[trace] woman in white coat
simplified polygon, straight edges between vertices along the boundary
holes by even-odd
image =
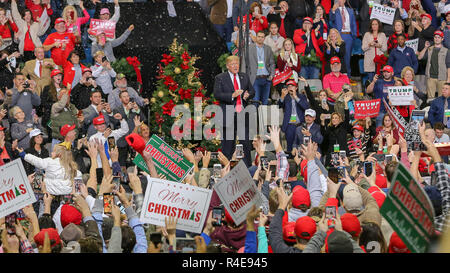
[[[77,165],[73,159],[71,150],[66,147],[65,143],[63,143],[55,146],[51,154],[51,157],[42,159],[31,154],[25,154],[23,150],[19,150],[21,155],[25,161],[36,167],[45,171],[44,181],[47,192],[53,195],[60,195],[71,194],[73,191],[73,181],[79,171],[77,169]]]

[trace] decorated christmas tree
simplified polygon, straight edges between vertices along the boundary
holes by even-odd
[[[163,54],[161,62],[158,66],[157,86],[151,98],[151,127],[155,133],[165,140],[168,144],[177,149],[188,148],[195,150],[200,150],[217,151],[220,144],[219,135],[215,128],[207,129],[211,126],[210,119],[214,117],[214,113],[210,111],[204,111],[207,105],[218,104],[211,96],[205,97],[205,90],[199,78],[201,71],[193,66],[199,57],[190,55],[186,45],[178,44],[175,38],[169,49],[170,54]],[[201,139],[194,139],[194,134],[195,130],[201,130]],[[186,112],[190,112],[190,116],[178,112],[179,107],[184,107]],[[183,134],[188,135],[192,138],[187,140],[183,138]],[[172,117],[172,110],[177,111]],[[194,107],[196,107],[196,112],[194,115]],[[193,103],[195,99],[198,103]]]

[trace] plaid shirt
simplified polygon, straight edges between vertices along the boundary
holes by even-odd
[[[24,240],[20,240],[20,247],[21,253],[35,253],[35,252],[30,242],[28,242],[30,241],[26,239]]]
[[[436,217],[435,218],[435,227],[437,231],[443,232],[449,225],[448,216],[450,212],[450,189],[449,176],[443,162],[434,163],[437,174],[437,181],[436,188],[440,191],[442,198],[442,214]]]
[[[287,158],[287,155],[282,151],[277,153],[276,152],[277,164],[277,176],[282,179],[285,180],[287,180],[289,176],[289,166]]]

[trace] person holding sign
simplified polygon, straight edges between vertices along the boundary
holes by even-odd
[[[413,68],[416,73],[418,69],[418,62],[417,57],[413,49],[405,45],[406,37],[402,34],[397,35],[397,41],[398,45],[395,49],[391,51],[387,64],[393,67],[394,71],[394,75],[397,77],[401,77],[401,72],[404,67],[409,66]]]
[[[425,73],[427,80],[427,90],[428,98],[432,98],[436,97],[436,92],[438,92],[438,96],[441,96],[441,92],[442,88],[445,83],[450,81],[450,53],[448,49],[443,45],[444,37],[444,33],[440,30],[434,31],[434,44],[432,47],[430,42],[426,41],[424,49],[419,53],[418,58],[420,60],[426,60],[426,66]]]
[[[384,78],[380,79],[378,74],[375,75],[373,80],[366,89],[367,94],[374,93],[376,99],[384,99],[388,102],[388,86],[394,86],[395,82],[393,77],[394,73],[394,70],[392,66],[387,65],[382,69],[383,77]],[[376,126],[380,126],[382,123],[384,114],[386,114],[386,110],[383,103],[381,104],[379,114],[376,120]]]

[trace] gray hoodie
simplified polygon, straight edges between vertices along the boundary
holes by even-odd
[[[314,159],[307,162],[307,189],[310,193],[311,205],[310,207],[318,207],[323,194],[322,185],[321,183],[319,169]],[[295,222],[299,217],[307,216],[309,209],[304,212],[299,209],[295,208],[291,208],[288,213],[289,222]]]

